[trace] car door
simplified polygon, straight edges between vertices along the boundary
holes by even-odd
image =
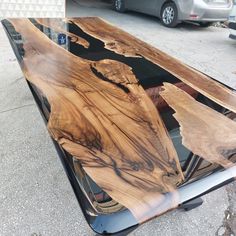
[[[133,10],[144,13],[151,15],[157,15],[157,5],[159,1],[160,0],[151,0],[147,1],[139,0],[126,0],[126,7],[131,10]]]

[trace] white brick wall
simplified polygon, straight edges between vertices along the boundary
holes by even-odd
[[[0,0],[0,18],[11,17],[64,17],[65,11],[65,0]]]

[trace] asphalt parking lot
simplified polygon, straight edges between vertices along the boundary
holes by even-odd
[[[0,235],[28,235],[32,236],[57,235],[70,235],[89,236],[95,235],[86,223],[51,141],[15,58],[2,27],[0,27],[0,143]],[[190,24],[183,24],[175,29],[168,29],[162,26],[156,18],[134,13],[120,14],[113,12],[105,2],[94,5],[94,0],[73,1],[67,7],[67,16],[99,16],[130,33],[181,60],[193,67],[236,89],[236,70],[235,57],[236,41],[228,40],[229,29],[212,27],[204,29]],[[143,236],[150,235],[175,236],[190,235],[194,236],[231,235],[236,235],[236,184],[232,184],[203,197],[204,204],[200,207],[188,212],[177,210],[168,213],[141,226],[129,235]]]

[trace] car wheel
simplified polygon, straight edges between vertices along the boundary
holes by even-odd
[[[200,27],[208,27],[212,25],[212,22],[199,22]]]
[[[164,4],[161,11],[161,21],[164,26],[173,28],[174,27],[178,24],[178,11],[176,6],[175,3],[171,2]]]
[[[122,13],[126,11],[125,6],[125,1],[123,0],[113,0],[113,7],[117,12],[121,12]]]

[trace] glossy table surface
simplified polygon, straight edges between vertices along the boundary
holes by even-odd
[[[50,106],[50,114],[47,126],[52,137],[61,147],[78,160],[89,177],[114,200],[129,210],[137,223],[142,223],[169,210],[234,178],[236,172],[234,165],[236,146],[236,124],[234,120],[236,109],[236,95],[234,91],[209,77],[187,66],[166,54],[98,18],[89,17],[73,19],[10,19],[3,22],[26,79],[38,89],[47,100]],[[191,153],[191,159],[183,162],[183,151]],[[181,137],[178,146],[174,141],[177,134]],[[198,165],[194,165],[196,156]]]

